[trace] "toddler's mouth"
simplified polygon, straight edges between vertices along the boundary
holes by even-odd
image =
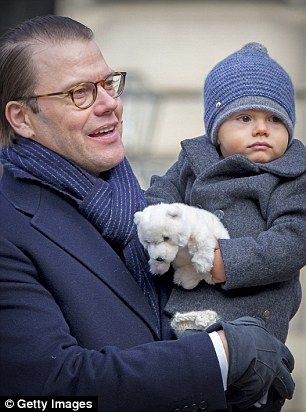
[[[260,142],[261,141],[257,142],[255,142],[251,145],[247,147],[251,148],[272,148],[272,147],[269,143],[265,142]]]

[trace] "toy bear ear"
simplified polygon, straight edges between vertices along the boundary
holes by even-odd
[[[140,222],[141,220],[141,217],[143,213],[142,211],[139,211],[135,213],[134,216],[134,222],[137,226]]]
[[[182,210],[178,207],[180,206],[176,205],[172,204],[173,205],[169,205],[167,212],[167,215],[173,218],[177,218],[182,216]]]

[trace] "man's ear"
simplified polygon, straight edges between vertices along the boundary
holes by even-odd
[[[7,103],[5,111],[6,118],[15,132],[17,134],[21,136],[26,138],[30,138],[34,136],[34,132],[32,126],[28,113],[31,109],[25,106],[23,102],[11,101]]]

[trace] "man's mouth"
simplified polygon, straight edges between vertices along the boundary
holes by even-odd
[[[101,128],[96,130],[93,132],[89,134],[89,136],[95,138],[105,136],[111,135],[114,131],[115,130],[115,126],[111,126],[109,127]]]

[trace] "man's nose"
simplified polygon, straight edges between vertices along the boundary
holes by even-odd
[[[93,108],[96,115],[99,115],[103,114],[107,112],[112,112],[117,108],[118,104],[118,97],[115,98],[108,94],[106,90],[100,85],[99,86],[98,84],[96,101],[94,103]]]
[[[252,133],[254,137],[259,136],[268,136],[269,134],[269,126],[265,120],[260,119],[255,121],[253,129],[253,133]]]

